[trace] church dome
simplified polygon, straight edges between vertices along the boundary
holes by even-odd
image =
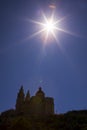
[[[40,89],[36,92],[36,96],[43,97],[45,96],[45,93],[43,92],[41,87],[38,88]]]

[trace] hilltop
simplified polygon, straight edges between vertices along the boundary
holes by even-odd
[[[13,114],[6,116],[6,113],[5,115],[1,114],[0,119],[0,130],[87,130],[87,110],[81,110],[79,111],[71,111],[64,114],[54,115],[47,116],[43,118],[42,116],[42,118],[40,117],[38,118],[21,115],[13,115]]]

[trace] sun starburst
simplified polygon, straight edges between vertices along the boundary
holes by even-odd
[[[57,40],[56,31],[57,30],[58,31],[59,30],[58,23],[61,21],[59,20],[55,21],[54,19],[54,15],[52,14],[50,18],[47,18],[43,13],[43,19],[44,17],[43,21],[45,22],[42,22],[31,20],[32,22],[38,25],[39,25],[40,29],[40,30],[33,34],[32,37],[37,35],[41,33],[45,43],[46,42],[48,41],[49,38],[50,40],[52,37],[56,40]]]
[[[59,31],[73,35],[68,31],[67,31],[64,29],[63,29],[59,26],[61,22],[62,21],[67,17],[64,17],[60,19],[58,19],[56,20],[54,16],[54,13],[51,13],[53,14],[49,17],[45,17],[47,16],[43,13],[42,15],[43,17],[43,21],[40,22],[40,21],[29,20],[32,22],[37,25],[38,25],[39,31],[36,32],[31,35],[30,37],[33,37],[37,35],[41,34],[42,38],[45,43],[49,43],[49,41],[53,40],[53,39],[57,41],[58,43],[58,32],[61,32]]]

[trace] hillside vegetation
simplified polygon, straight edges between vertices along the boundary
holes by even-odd
[[[4,115],[3,117],[1,114],[0,119],[0,130],[87,130],[87,110],[83,110],[79,111],[74,111],[68,112],[64,114],[54,115],[42,118],[37,118],[26,116],[21,115],[17,116],[8,116]]]

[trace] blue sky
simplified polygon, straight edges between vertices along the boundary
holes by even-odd
[[[54,97],[55,105],[55,110],[59,113],[66,112],[70,110],[74,110],[87,109],[87,1],[85,0],[39,0],[1,0],[0,3],[0,100],[0,110],[1,112],[8,109],[16,107],[15,106],[17,93],[21,85],[24,85],[25,94],[29,88],[31,95],[34,95],[40,85],[42,88],[45,92],[46,96],[50,96]],[[26,19],[32,19],[38,21],[42,18],[41,10],[46,14],[50,13],[51,9],[50,10],[49,6],[53,1],[56,6],[56,10],[55,12],[56,18],[61,18],[65,17],[65,19],[61,21],[60,26],[65,29],[74,34],[72,35],[62,32],[58,32],[58,36],[59,43],[58,41],[58,45],[54,39],[50,44],[49,42],[45,47],[41,38],[41,34],[29,39],[29,36],[33,33],[37,31],[39,27],[35,24]]]

